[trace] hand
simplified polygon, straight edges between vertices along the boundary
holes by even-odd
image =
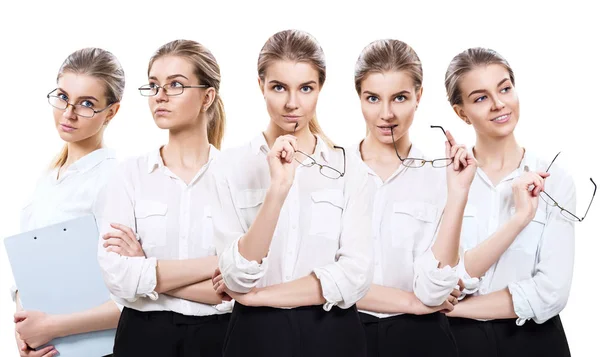
[[[19,334],[15,330],[15,336],[17,344],[19,351],[19,357],[53,357],[57,355],[58,351],[52,346],[47,346],[40,350],[36,351],[32,349],[20,338]]]
[[[535,217],[535,213],[537,209],[539,201],[539,193],[544,190],[545,179],[551,175],[546,172],[524,172],[519,178],[514,181],[512,185],[513,197],[515,204],[515,214],[523,218],[528,223]]]
[[[289,135],[285,135],[277,138],[267,156],[269,166],[271,182],[282,186],[289,189],[293,183],[296,165],[294,159],[294,154],[297,149],[297,144],[296,137]]]
[[[456,192],[467,195],[475,175],[477,167],[477,162],[473,155],[467,150],[465,145],[461,145],[457,144],[450,131],[446,130],[446,135],[448,140],[446,143],[446,157],[453,159],[453,162],[446,169],[448,191],[449,193]]]
[[[106,241],[103,245],[107,252],[114,252],[122,256],[133,257],[145,257],[145,254],[140,243],[132,229],[123,225],[114,223],[110,226],[117,230],[115,231],[107,233],[102,237]]]
[[[454,305],[447,300],[444,301],[441,305],[432,307],[423,304],[419,299],[415,297],[416,301],[415,304],[416,308],[414,314],[417,315],[422,315],[431,314],[437,312],[446,313],[454,309]]]
[[[226,286],[222,277],[222,275],[219,268],[217,268],[213,274],[212,279],[213,287],[217,294],[220,295],[223,301],[231,301],[232,297],[226,293],[225,288],[226,290]]]
[[[47,343],[59,335],[56,331],[56,325],[55,316],[38,311],[24,311],[19,311],[14,314],[15,330],[18,335],[18,338],[29,348],[35,349]],[[25,351],[21,344],[19,347],[21,351]],[[49,353],[51,349],[45,352]]]
[[[225,293],[229,296],[234,300],[246,306],[252,306],[254,307],[261,306],[257,298],[257,289],[252,290],[247,293],[239,293],[231,291],[229,288],[225,287]]]

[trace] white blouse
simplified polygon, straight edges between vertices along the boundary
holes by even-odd
[[[212,315],[227,312],[215,306],[190,301],[155,292],[157,260],[180,260],[206,257],[216,255],[215,245],[213,239],[213,224],[212,219],[217,202],[214,162],[219,153],[217,149],[211,146],[209,160],[188,184],[175,175],[163,162],[158,149],[144,156],[125,161],[119,168],[107,187],[102,213],[98,215],[100,237],[98,249],[98,257],[105,282],[118,303],[130,308],[142,311],[172,311],[187,315],[200,316]],[[146,257],[125,257],[113,252],[107,253],[103,245],[104,241],[101,237],[114,229],[110,227],[110,223],[119,223],[134,229],[140,240]]]
[[[21,212],[21,231],[24,232],[44,227],[91,214],[96,215],[98,210],[98,197],[117,167],[116,154],[112,149],[105,148],[94,151],[81,158],[69,166],[57,180],[58,169],[52,169],[40,178],[31,199]],[[14,301],[16,292],[16,286],[10,290]]]
[[[550,206],[541,198],[534,218],[522,231],[494,265],[479,279],[472,279],[466,272],[463,264],[459,264],[460,276],[465,280],[475,281],[474,287],[466,293],[477,295],[488,294],[508,287],[512,297],[518,325],[524,324],[527,320],[532,319],[537,323],[542,323],[562,312],[567,302],[572,280],[574,257],[574,223],[560,215],[560,209]],[[515,210],[512,189],[512,182],[523,174],[527,165],[529,171],[546,171],[550,163],[526,151],[520,166],[495,187],[482,170],[478,169],[470,190],[469,199],[464,215],[461,237],[461,249],[463,253],[475,247],[492,235],[513,216]],[[570,175],[555,163],[550,169],[551,176],[545,180],[545,191],[561,205],[570,211],[575,212],[576,203],[574,182]]]
[[[318,166],[307,167],[299,165],[296,170],[294,181],[283,206],[272,240],[268,256],[259,264],[255,261],[248,261],[238,251],[238,241],[252,224],[264,199],[270,180],[267,158],[268,147],[262,132],[246,145],[224,152],[221,160],[227,176],[220,189],[221,201],[230,205],[224,209],[223,219],[216,220],[215,233],[218,241],[219,265],[226,285],[236,292],[246,292],[255,286],[263,287],[292,281],[314,273],[320,281],[325,300],[324,309],[328,310],[335,305],[348,309],[365,295],[371,283],[373,272],[371,221],[372,199],[374,188],[366,172],[351,153],[347,153],[346,175],[338,179],[330,179],[321,174]],[[342,151],[328,146],[321,138],[317,137],[317,143],[313,157],[318,162],[327,164],[342,172],[344,165]]]
[[[456,286],[458,281],[457,268],[448,266],[438,268],[439,262],[433,254],[431,249],[436,237],[446,201],[447,193],[445,168],[433,168],[429,163],[420,168],[407,168],[398,161],[399,167],[385,182],[362,160],[359,145],[354,145],[351,151],[363,164],[377,188],[374,196],[372,229],[374,233],[375,269],[373,284],[394,288],[414,293],[426,306],[440,306]],[[425,158],[422,152],[412,145],[408,157]],[[387,314],[368,311],[361,311],[380,317],[388,317],[399,314]]]

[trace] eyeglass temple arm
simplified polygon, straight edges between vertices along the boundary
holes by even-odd
[[[392,138],[393,145],[397,156],[402,163],[404,160],[399,154],[397,149],[393,132],[397,125],[396,126],[392,126],[391,130],[390,130]]]
[[[441,129],[444,134],[444,136],[446,136],[446,132],[444,128],[441,126],[434,125],[430,125],[430,128],[435,128],[433,129],[437,128]]]
[[[339,149],[341,149],[343,153],[343,158],[344,166],[343,164],[344,170],[341,176],[344,176],[346,171],[346,156],[345,149],[341,146],[335,146],[334,144],[334,148]]]
[[[597,190],[597,186],[595,182],[594,182],[592,178],[590,178],[590,180],[594,186],[594,189],[592,197],[584,215],[581,219],[581,221],[586,217],[588,213],[594,198]]]
[[[562,152],[558,152],[554,158],[551,162],[546,171],[547,172],[549,172],[549,170],[557,158],[561,153]]]

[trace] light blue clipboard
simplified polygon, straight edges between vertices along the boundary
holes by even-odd
[[[27,310],[37,310],[52,314],[64,314],[82,311],[102,304],[110,299],[110,294],[103,281],[97,258],[97,254],[99,234],[94,217],[89,215],[47,227],[5,238],[4,242],[23,308]],[[91,357],[104,356],[112,353],[116,329],[75,335],[56,339],[50,342],[59,352],[61,357]]]

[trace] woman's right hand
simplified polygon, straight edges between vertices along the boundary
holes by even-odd
[[[58,351],[52,346],[47,346],[37,351],[30,349],[24,341],[20,338],[19,334],[15,330],[15,337],[18,349],[19,349],[19,357],[53,357],[58,355]]]
[[[539,193],[544,190],[544,186],[545,178],[549,177],[551,173],[543,172],[524,172],[519,178],[514,181],[512,185],[513,197],[515,204],[515,215],[521,217],[528,223],[534,218],[539,202]]]
[[[287,189],[291,187],[294,179],[296,164],[295,166],[294,154],[297,149],[297,138],[291,135],[284,135],[279,137],[278,137],[268,153],[267,158],[269,166],[271,182],[271,185],[278,185]]]

